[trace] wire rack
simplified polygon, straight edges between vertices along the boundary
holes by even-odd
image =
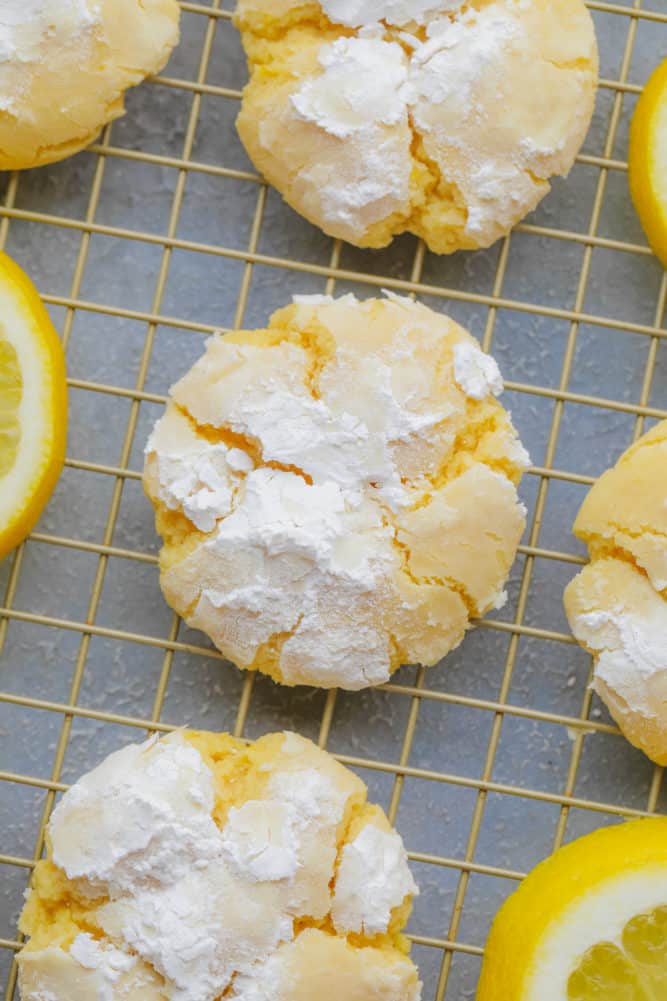
[[[116,746],[185,723],[249,736],[286,726],[301,730],[360,773],[404,835],[422,892],[409,926],[428,1001],[473,997],[489,921],[525,871],[562,842],[603,824],[665,810],[662,773],[626,744],[588,688],[590,663],[570,637],[561,608],[562,587],[585,559],[569,528],[589,483],[655,419],[667,418],[667,277],[650,254],[628,203],[625,154],[627,126],[637,95],[652,66],[667,55],[666,1],[590,2],[601,44],[603,77],[593,129],[571,175],[509,238],[487,252],[436,259],[411,237],[400,238],[388,252],[362,252],[328,240],[286,208],[246,161],[232,128],[246,72],[227,1],[209,4],[183,2],[183,40],[166,72],[130,94],[128,116],[105,130],[99,142],[75,159],[42,171],[4,176],[0,209],[0,243],[32,273],[62,334],[68,355],[71,410],[69,454],[62,480],[37,532],[0,567],[0,971],[7,1001],[16,997],[16,919],[33,864],[43,853],[45,824],[59,792]],[[507,401],[535,463],[521,488],[530,515],[504,610],[480,623],[445,664],[429,671],[405,667],[383,688],[357,695],[278,689],[263,677],[242,676],[165,608],[158,589],[152,513],[140,490],[141,449],[170,384],[201,352],[204,337],[217,329],[259,325],[295,291],[376,293],[380,286],[414,296],[464,322],[499,359],[507,377]]]

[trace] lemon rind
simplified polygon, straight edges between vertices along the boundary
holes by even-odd
[[[660,190],[661,173],[667,174],[667,162],[661,165],[658,133],[660,126],[667,129],[667,59],[654,72],[647,83],[637,105],[631,124],[629,155],[629,182],[631,195],[642,225],[652,249],[665,268],[667,268],[667,190]]]

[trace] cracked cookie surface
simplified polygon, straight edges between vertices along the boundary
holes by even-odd
[[[207,633],[221,651],[238,666],[262,671],[282,683],[358,689],[383,682],[403,663],[434,664],[460,643],[470,620],[503,603],[503,588],[524,527],[525,513],[515,488],[528,461],[507,413],[493,396],[503,388],[498,367],[469,334],[451,320],[407,299],[392,296],[360,302],[354,298],[302,297],[273,316],[267,329],[211,338],[205,354],[173,388],[166,413],[155,428],[146,448],[144,486],[156,509],[156,526],[164,541],[160,559],[162,588],[168,602],[190,625]]]
[[[398,232],[413,231],[438,253],[489,246],[532,210],[550,189],[549,178],[569,172],[591,122],[597,82],[598,56],[592,19],[581,0],[411,0],[239,0],[235,17],[248,58],[250,74],[237,124],[241,138],[254,164],[294,208],[329,234],[360,246],[385,247]]]
[[[78,152],[93,141],[104,125],[123,114],[125,91],[164,67],[178,39],[179,7],[176,0],[30,0],[3,0],[0,12],[0,170],[24,169],[54,162]]]
[[[404,845],[381,809],[367,803],[365,784],[328,754],[294,733],[274,733],[248,745],[225,734],[178,731],[162,739],[127,746],[111,755],[64,794],[51,817],[47,832],[47,858],[38,862],[20,924],[30,939],[19,957],[21,1001],[261,1001],[310,1001],[317,997],[343,998],[347,1001],[419,1001],[420,985],[403,933],[417,889],[409,869]]]
[[[667,421],[663,421],[631,446],[612,469],[608,470],[591,489],[576,519],[574,531],[589,547],[591,562],[565,590],[565,607],[574,636],[593,655],[595,663],[593,685],[627,738],[659,764],[667,764],[667,493],[663,471],[667,468]]]

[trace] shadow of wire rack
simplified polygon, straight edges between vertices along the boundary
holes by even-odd
[[[45,822],[61,789],[114,748],[184,722],[252,737],[273,729],[291,727],[320,742],[360,773],[404,835],[422,891],[409,926],[425,985],[424,1001],[462,1001],[473,997],[486,935],[492,916],[525,871],[564,840],[625,817],[666,810],[663,774],[624,741],[588,688],[590,663],[569,636],[561,605],[562,589],[584,559],[570,525],[589,484],[631,441],[667,412],[667,277],[646,246],[627,195],[626,141],[630,116],[650,68],[667,54],[666,0],[590,2],[600,38],[603,79],[593,126],[575,167],[524,225],[490,251],[437,259],[409,236],[382,252],[363,252],[329,240],[294,214],[261,182],[241,150],[233,126],[246,69],[228,1],[207,3],[183,3],[183,41],[164,74],[129,95],[127,117],[114,124],[90,150],[62,164],[23,175],[0,175],[0,242],[36,280],[67,346],[72,426],[66,469],[51,504],[30,541],[0,565],[0,972],[6,1001],[15,997],[16,920],[34,860],[42,854]],[[215,328],[259,325],[295,292],[376,293],[381,286],[416,296],[467,325],[498,358],[507,381],[506,401],[535,464],[521,488],[530,516],[504,609],[475,629],[446,663],[428,672],[406,667],[381,689],[356,695],[278,689],[267,679],[242,676],[167,610],[158,588],[152,512],[139,487],[143,445],[170,383],[201,353],[204,340]]]

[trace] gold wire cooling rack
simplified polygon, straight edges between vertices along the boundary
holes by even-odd
[[[185,722],[252,736],[288,724],[305,731],[362,774],[404,834],[422,889],[409,930],[429,1001],[473,997],[485,935],[494,912],[528,867],[564,841],[594,826],[664,810],[662,774],[625,743],[587,687],[590,665],[568,634],[559,604],[562,586],[585,560],[568,529],[587,486],[651,420],[665,418],[667,276],[654,261],[631,214],[626,188],[625,135],[630,114],[650,67],[667,54],[666,0],[588,3],[598,24],[604,73],[594,128],[569,181],[561,183],[532,219],[488,253],[434,260],[417,241],[402,237],[392,250],[371,255],[322,238],[288,211],[241,157],[232,124],[243,81],[242,56],[223,1],[182,4],[184,41],[168,71],[132,94],[129,117],[105,130],[100,142],[71,162],[33,174],[7,176],[0,212],[0,242],[33,273],[61,330],[69,357],[72,422],[70,452],[61,486],[37,532],[0,567],[0,915],[0,963],[7,1001],[15,997],[16,918],[34,861],[43,853],[45,824],[59,791],[115,745]],[[172,379],[201,351],[202,338],[220,327],[205,305],[209,299],[229,328],[258,323],[293,292],[353,290],[371,295],[381,287],[413,295],[464,320],[501,359],[517,424],[538,461],[524,483],[530,518],[504,610],[477,627],[446,664],[429,672],[407,667],[379,691],[360,694],[290,692],[220,664],[220,656],[164,609],[157,587],[155,541],[140,493],[141,446]],[[151,301],[136,302],[135,287],[151,288]],[[92,439],[110,444],[95,452]]]

